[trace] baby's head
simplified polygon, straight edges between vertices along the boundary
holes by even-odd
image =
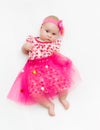
[[[53,42],[57,40],[60,35],[63,35],[63,31],[64,31],[62,23],[61,19],[60,21],[56,16],[51,16],[53,15],[46,17],[43,21],[40,31],[40,39],[45,41],[48,42]]]

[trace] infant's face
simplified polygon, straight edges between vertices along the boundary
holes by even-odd
[[[59,29],[55,24],[51,23],[46,23],[44,24],[43,24],[40,30],[40,39],[46,42],[53,42],[57,40],[59,36]]]

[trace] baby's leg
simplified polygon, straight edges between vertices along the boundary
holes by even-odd
[[[48,99],[44,96],[42,94],[41,96],[37,94],[37,95],[32,98],[36,97],[35,98],[36,102],[37,102],[44,107],[48,109],[48,112],[50,116],[54,116],[55,115],[54,108],[54,104]]]
[[[69,108],[69,103],[66,99],[68,95],[68,92],[66,91],[62,91],[64,92],[60,92],[59,95],[59,100],[66,110],[67,109]]]

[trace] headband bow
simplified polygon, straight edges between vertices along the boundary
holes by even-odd
[[[58,27],[60,31],[61,35],[65,34],[64,33],[64,29],[63,25],[62,20],[59,20],[58,25]]]

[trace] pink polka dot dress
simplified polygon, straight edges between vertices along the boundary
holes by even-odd
[[[55,42],[44,42],[39,40],[39,37],[37,37],[29,36],[26,40],[27,43],[31,43],[33,46],[32,51],[29,52],[29,57],[25,65],[16,78],[8,95],[8,98],[16,102],[22,103],[25,104],[31,104],[38,103],[42,96],[49,99],[52,99],[57,96],[60,92],[64,91],[68,91],[78,82],[80,78],[79,75],[72,62],[68,57],[66,57],[59,53],[60,46],[61,42],[62,41],[58,40]]]

